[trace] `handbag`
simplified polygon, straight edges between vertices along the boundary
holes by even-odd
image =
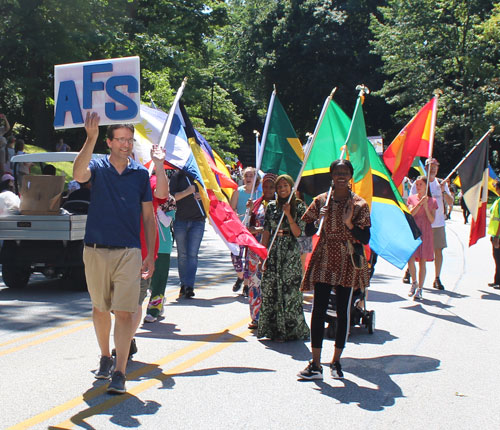
[[[362,243],[351,242],[353,241],[347,241],[347,250],[350,255],[351,259],[354,269],[359,270],[367,268],[368,264]]]

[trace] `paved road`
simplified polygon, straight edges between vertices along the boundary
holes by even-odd
[[[35,281],[25,290],[16,291],[0,286],[0,428],[25,429],[111,429],[115,428],[176,429],[227,428],[262,429],[272,428],[323,429],[340,428],[485,429],[500,428],[498,397],[500,393],[499,291],[486,286],[492,277],[493,263],[489,242],[485,238],[469,250],[467,246],[469,226],[464,226],[459,213],[453,213],[453,219],[448,222],[448,243],[442,280],[447,289],[441,292],[430,289],[433,271],[431,266],[422,304],[407,299],[407,286],[401,283],[402,272],[380,259],[369,295],[368,308],[376,310],[376,331],[372,336],[362,327],[353,328],[343,359],[346,379],[338,382],[325,375],[324,382],[298,382],[295,376],[309,360],[309,343],[293,342],[282,344],[259,340],[247,329],[248,309],[245,299],[231,292],[234,278],[228,252],[208,225],[202,247],[196,299],[177,300],[177,271],[174,265],[167,290],[168,307],[164,321],[143,326],[137,336],[139,351],[128,366],[128,395],[112,396],[105,394],[106,384],[93,378],[92,372],[98,364],[98,351],[90,318],[90,305],[87,293],[65,291],[58,282]],[[327,340],[324,345],[323,362],[331,360],[333,341]],[[305,296],[305,308],[309,318],[311,297]]]

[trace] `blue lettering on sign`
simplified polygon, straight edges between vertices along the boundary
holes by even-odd
[[[94,82],[92,79],[92,75],[95,73],[110,72],[113,70],[113,63],[100,63],[102,64],[87,65],[83,67],[83,109],[92,109],[92,92],[97,91],[102,91],[104,88],[104,84],[102,81],[98,81]]]
[[[138,110],[138,106],[133,100],[117,90],[116,87],[121,86],[127,86],[129,93],[137,93],[139,85],[137,79],[130,75],[126,75],[122,76],[115,76],[108,79],[106,83],[106,91],[109,96],[116,101],[127,107],[125,110],[116,110],[116,103],[109,102],[105,104],[105,113],[108,118],[114,120],[126,120],[134,118],[137,114]]]
[[[111,120],[120,120],[120,121],[132,119],[138,115],[138,106],[134,100],[118,90],[117,87],[126,86],[129,93],[138,93],[139,89],[139,84],[137,79],[133,75],[111,76],[104,84],[104,81],[93,81],[93,73],[113,72],[113,62],[106,63],[94,64],[83,66],[83,77],[82,81],[83,91],[83,109],[92,109],[92,93],[105,90],[108,96],[118,103],[126,107],[126,109],[118,110],[116,103],[112,102],[105,103],[105,113],[107,118]],[[54,123],[54,127],[64,127],[66,113],[70,111],[74,125],[84,124],[80,103],[76,89],[75,80],[60,81],[59,86]]]
[[[81,112],[77,93],[74,80],[60,82],[55,114],[54,123],[55,128],[64,126],[66,112],[71,112],[72,118],[74,124],[79,124],[83,123],[83,118]]]

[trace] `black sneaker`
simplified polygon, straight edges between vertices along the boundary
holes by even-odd
[[[100,379],[110,379],[114,362],[113,357],[101,356],[100,361],[99,369],[97,370],[95,374],[95,378]]]
[[[439,278],[436,278],[433,284],[433,288],[440,290],[444,290],[445,289],[441,282]]]
[[[125,383],[126,379],[124,374],[123,373],[119,371],[115,371],[112,375],[111,381],[107,389],[107,392],[110,393],[123,394],[126,392]]]
[[[239,291],[243,282],[243,279],[238,278],[234,284],[232,288],[232,291],[235,292]]]
[[[133,338],[130,345],[128,359],[130,360],[133,356],[134,354],[138,352],[138,348],[137,347],[135,338]],[[116,357],[116,350],[114,347],[112,351],[112,356],[115,357]]]
[[[411,284],[411,278],[409,270],[407,269],[404,276],[402,280],[403,282],[403,283],[407,284]]]
[[[194,287],[187,287],[185,291],[185,297],[187,298],[191,298],[195,296],[195,294],[193,288]]]
[[[333,378],[340,379],[344,377],[340,363],[340,362],[337,361],[330,364],[330,368],[331,374]]]
[[[185,294],[186,290],[184,285],[181,285],[179,294],[179,298],[183,297]]]
[[[310,380],[322,380],[323,378],[323,373],[322,368],[321,366],[317,367],[312,361],[310,361],[307,367],[296,375],[299,379]]]
[[[245,285],[243,288],[243,296],[246,298],[250,297],[249,296],[249,287]]]

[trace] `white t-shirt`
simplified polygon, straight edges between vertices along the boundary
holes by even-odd
[[[444,205],[443,197],[440,184],[436,177],[435,180],[429,183],[429,187],[432,195],[437,201],[438,207],[435,213],[435,218],[432,224],[432,228],[443,227],[445,226]],[[417,194],[415,182],[411,187],[410,195]],[[445,183],[445,187],[444,192],[452,197],[447,183]]]

